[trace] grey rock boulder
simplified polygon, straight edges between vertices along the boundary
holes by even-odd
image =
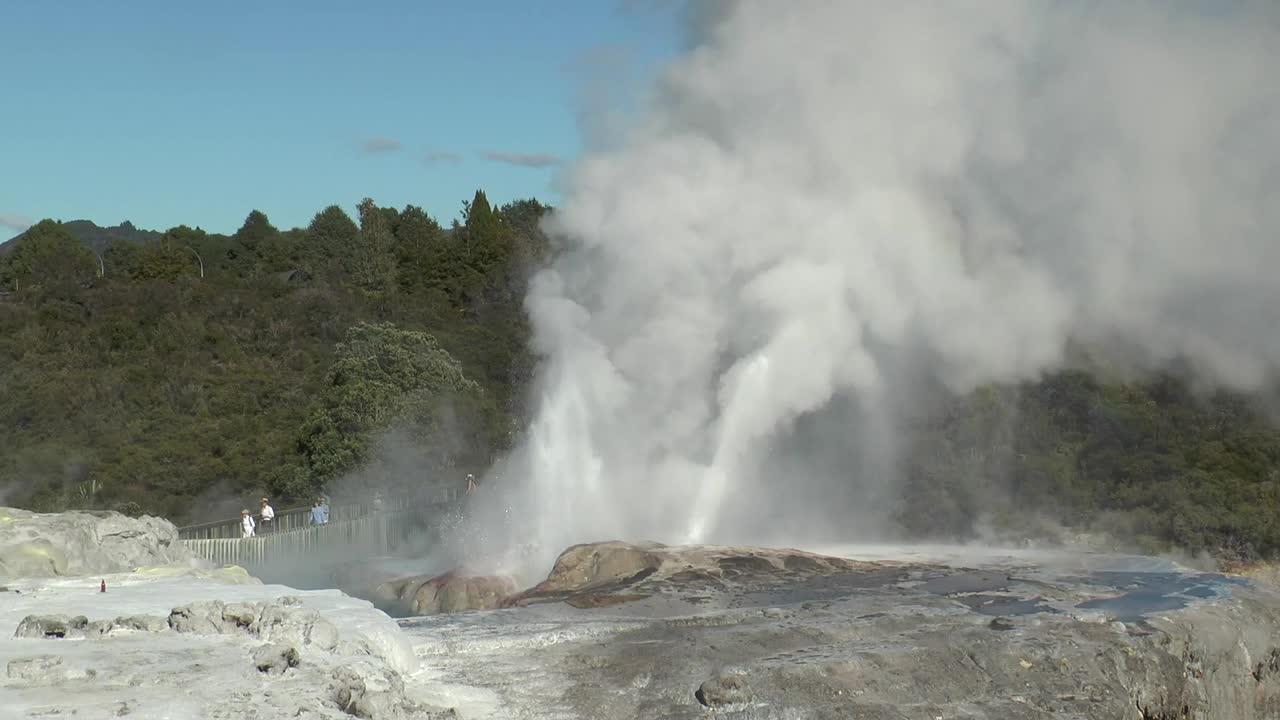
[[[743,673],[733,672],[716,674],[704,682],[695,693],[695,697],[702,704],[709,707],[746,703],[750,700],[750,694],[747,677]]]
[[[40,616],[32,615],[25,618],[20,622],[13,635],[17,638],[52,639],[81,638],[96,638],[133,632],[161,632],[169,629],[169,623],[162,617],[141,615],[137,616],[119,617],[112,620],[100,620],[90,621],[84,616],[71,617],[63,615]]]
[[[180,543],[177,528],[167,521],[153,517],[131,518],[115,512],[72,512],[53,514],[41,514],[10,508],[0,508],[0,577],[44,577],[88,575],[127,572],[140,568],[193,562],[193,555]]]
[[[51,615],[45,616],[31,615],[23,619],[19,624],[14,634],[14,638],[53,639],[64,639],[74,637],[84,637],[89,624],[88,619],[84,616],[71,617],[64,615]]]
[[[234,627],[247,630],[254,624],[262,610],[261,606],[248,603],[232,603],[224,606],[221,611],[221,617],[222,621]]]
[[[68,571],[68,561],[66,553],[59,547],[44,538],[36,538],[7,542],[0,536],[0,576],[13,577],[49,577],[66,575]]]
[[[227,623],[223,618],[224,603],[217,601],[202,601],[179,607],[172,610],[168,618],[168,626],[176,632],[204,635],[221,634],[227,628]]]
[[[565,592],[577,592],[602,589],[617,584],[628,584],[654,573],[662,566],[663,558],[659,553],[663,546],[652,544],[636,545],[614,541],[576,545],[565,550],[557,559],[547,579],[534,588],[533,592],[546,594]]]
[[[579,608],[608,607],[638,600],[675,589],[719,592],[729,588],[762,590],[821,577],[864,572],[878,568],[876,564],[782,548],[734,547],[702,545],[672,546],[655,543],[635,543],[604,541],[571,546],[559,556],[546,579],[526,591],[508,596],[502,602],[503,608],[539,602],[562,601]]]
[[[374,664],[361,661],[338,668],[334,671],[329,689],[332,701],[343,711],[352,716],[364,720],[402,720],[445,717],[433,713],[408,699],[405,694],[404,682],[400,675]]]
[[[282,642],[300,646],[312,646],[324,651],[331,651],[337,646],[339,637],[336,627],[314,610],[274,604],[263,606],[258,617],[247,629],[249,633],[271,642]]]
[[[271,643],[255,648],[252,654],[252,660],[255,667],[259,672],[271,675],[280,675],[300,664],[300,655],[297,649],[291,645],[280,643]]]

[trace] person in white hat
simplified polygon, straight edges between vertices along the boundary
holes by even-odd
[[[263,497],[260,502],[260,524],[265,533],[274,528],[274,523],[275,515],[274,510],[269,503],[267,498]]]
[[[242,538],[247,538],[254,537],[255,533],[255,523],[251,514],[247,509],[243,509],[241,515]]]

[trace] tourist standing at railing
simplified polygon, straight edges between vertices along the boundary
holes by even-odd
[[[267,498],[263,497],[260,502],[260,527],[263,533],[268,533],[274,528],[275,514],[274,510],[269,503]]]
[[[247,509],[243,509],[241,515],[241,522],[242,538],[250,538],[255,536],[255,524],[252,516]]]
[[[327,524],[328,520],[328,508],[323,503],[321,499],[317,498],[314,502],[311,512],[311,525],[316,526]]]

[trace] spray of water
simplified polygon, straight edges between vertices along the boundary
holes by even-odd
[[[895,425],[928,386],[963,393],[983,383],[1028,380],[1061,365],[1068,340],[1086,343],[1139,370],[1187,361],[1205,381],[1248,392],[1272,381],[1280,356],[1280,85],[1270,77],[1280,65],[1280,5],[1265,1],[1076,3],[1030,0],[915,1],[795,0],[788,2],[726,2],[699,16],[691,51],[673,63],[624,141],[581,158],[566,179],[566,198],[549,227],[569,248],[534,281],[527,303],[545,359],[537,416],[524,447],[512,458],[501,514],[527,518],[529,532],[552,554],[570,543],[616,537],[680,541],[774,540],[814,532],[864,536],[882,530],[894,483]]]

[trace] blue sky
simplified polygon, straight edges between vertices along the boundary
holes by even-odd
[[[388,206],[420,205],[446,224],[478,187],[498,202],[531,195],[554,203],[553,179],[561,162],[580,151],[579,110],[586,80],[619,63],[643,81],[673,53],[680,38],[670,12],[634,12],[615,0],[472,0],[468,2],[376,0],[361,3],[330,0],[185,2],[176,0],[14,2],[0,3],[0,241],[39,218],[89,219],[106,226],[128,219],[139,227],[158,230],[185,223],[214,232],[233,232],[251,209],[261,209],[281,228],[303,225],[322,207],[336,202],[350,211],[366,195]]]

